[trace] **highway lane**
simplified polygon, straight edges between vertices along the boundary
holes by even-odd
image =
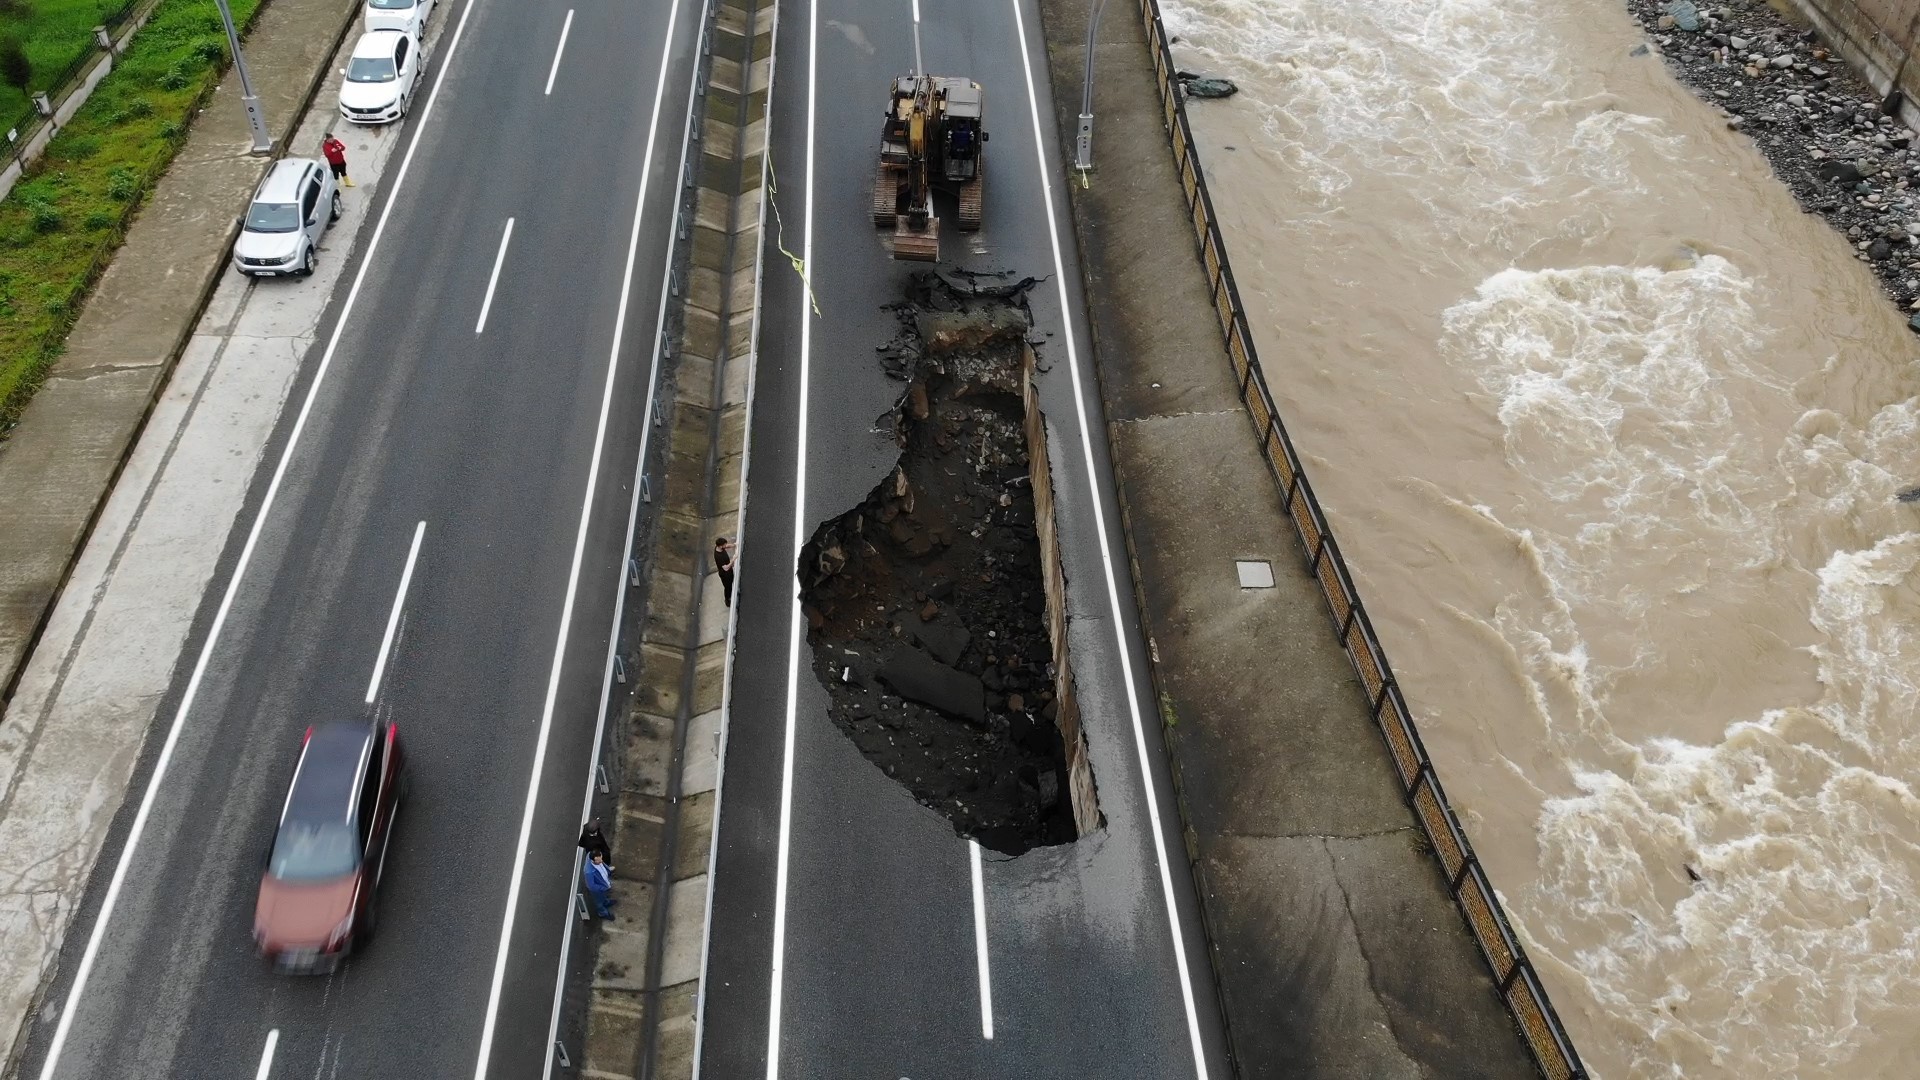
[[[1047,277],[1031,295],[1042,356],[1041,400],[1049,418],[1070,599],[1071,643],[1106,828],[1077,843],[1006,860],[988,852],[982,875],[993,1035],[983,1022],[968,844],[871,765],[833,728],[804,648],[793,680],[795,548],[816,522],[852,506],[892,467],[896,451],[874,424],[898,392],[872,358],[896,326],[880,305],[898,298],[912,266],[891,262],[866,212],[879,124],[890,80],[913,66],[912,7],[900,0],[823,0],[784,7],[777,34],[771,154],[778,184],[778,243],[803,256],[819,315],[810,315],[800,279],[770,247],[751,427],[750,499],[741,553],[737,641],[716,854],[712,921],[701,1038],[701,1076],[714,1080],[753,1076],[1225,1076],[1225,1055],[1152,714],[1136,729],[1144,666],[1125,578],[1070,231],[1055,145],[1036,7],[1013,0],[921,0],[921,48],[929,70],[982,82],[987,100],[986,228],[974,237],[948,230],[943,255],[969,268]],[[782,838],[783,790],[790,767],[792,795]],[[1155,845],[1151,816],[1163,808],[1161,845]],[[1050,221],[1042,162],[1052,172]]]
[[[57,1068],[59,1077],[254,1077],[269,1032],[277,1031],[273,1076],[405,1077],[474,1076],[489,1012],[497,1016],[490,1076],[539,1076],[545,1061],[557,966],[572,895],[573,842],[593,744],[656,342],[702,5],[696,0],[577,9],[551,95],[544,91],[568,4],[478,1],[442,12],[434,65],[447,67],[431,113],[418,101],[401,180],[389,186],[350,312],[341,297],[323,328],[346,316],[277,489],[270,474],[297,423],[290,408],[225,557],[222,586],[240,561],[255,512],[275,492],[197,686],[86,982],[73,1002]],[[253,888],[305,726],[375,712],[398,720],[413,762],[413,796],[401,810],[374,945],[331,978],[274,977],[251,954]],[[161,750],[152,739],[64,954],[51,1000],[65,1006],[134,813]],[[365,701],[413,534],[424,521],[423,543],[374,707]],[[506,960],[498,961],[530,788],[544,737],[539,794]],[[221,598],[211,594],[163,717],[172,720]],[[516,220],[483,333],[474,329],[508,217]],[[53,1037],[52,1012],[34,1029],[20,1075],[39,1074]]]

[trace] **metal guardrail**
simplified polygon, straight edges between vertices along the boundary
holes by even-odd
[[[90,36],[78,56],[57,75],[47,80],[36,79],[56,109],[70,91],[100,59],[108,50]],[[20,156],[42,127],[51,122],[51,118],[40,114],[30,102],[24,111],[0,123],[0,140],[13,131],[15,138],[0,151],[0,168],[4,168]],[[122,30],[150,0],[126,0],[113,10],[102,14],[100,24],[105,28],[109,40],[117,40]]]
[[[1450,893],[1492,973],[1496,989],[1544,1075],[1554,1080],[1586,1080],[1586,1072],[1531,963],[1516,936],[1440,782],[1324,514],[1278,413],[1249,330],[1207,187],[1199,164],[1157,0],[1139,0],[1154,62],[1166,128],[1230,358],[1239,383],[1241,399],[1261,439],[1262,453],[1283,493],[1285,505],[1308,554],[1308,567],[1320,583],[1342,646],[1367,691],[1371,712],[1393,761],[1406,801],[1418,820],[1445,875]]]

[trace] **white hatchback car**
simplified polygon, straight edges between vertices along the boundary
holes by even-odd
[[[418,38],[400,30],[380,30],[364,34],[357,43],[343,72],[345,78],[340,91],[340,113],[346,120],[363,124],[380,124],[397,120],[405,115],[425,70],[425,59]]]
[[[435,5],[435,0],[365,0],[363,20],[364,30],[369,32],[386,29],[398,30],[410,34],[419,40],[424,40],[428,19]]]
[[[341,201],[334,178],[326,164],[313,159],[285,158],[275,163],[261,183],[249,205],[233,250],[232,265],[238,272],[252,276],[311,275],[315,264],[317,247],[328,226],[341,216]]]

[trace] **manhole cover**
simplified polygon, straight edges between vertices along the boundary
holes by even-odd
[[[1239,586],[1246,589],[1263,589],[1275,587],[1275,580],[1270,562],[1263,560],[1238,560],[1236,564]]]

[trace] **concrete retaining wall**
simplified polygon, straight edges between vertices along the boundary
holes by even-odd
[[[1023,346],[1021,381],[1025,433],[1035,508],[1035,526],[1041,551],[1041,561],[1049,637],[1055,668],[1055,724],[1061,733],[1077,833],[1083,837],[1100,826],[1100,814],[1073,679],[1067,635],[1066,580],[1058,540],[1045,422],[1033,377],[1036,359],[1031,346]]]
[[[1920,129],[1920,107],[1915,104],[1920,95],[1920,63],[1915,62],[1915,52],[1920,34],[1920,0],[1773,0],[1777,5],[1800,15],[1818,29],[1823,39],[1883,98],[1898,87],[1904,97],[1898,115],[1906,125]]]

